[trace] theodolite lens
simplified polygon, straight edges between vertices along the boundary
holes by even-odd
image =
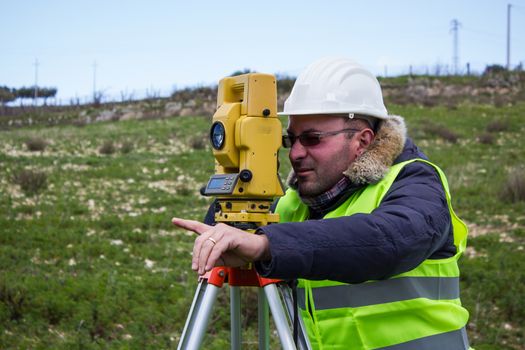
[[[211,143],[214,149],[218,150],[222,148],[224,144],[225,136],[225,130],[224,125],[220,122],[214,122],[212,126],[210,131],[210,135]]]

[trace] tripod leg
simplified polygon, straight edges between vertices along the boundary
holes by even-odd
[[[199,349],[205,333],[218,292],[221,288],[208,284],[206,280],[201,280],[198,285],[188,317],[178,346],[178,350],[184,350],[188,349],[195,350]]]
[[[240,287],[236,286],[230,286],[230,300],[231,322],[231,350],[240,350],[242,341],[241,334],[241,315],[240,304],[241,304],[240,297]]]
[[[288,350],[292,349],[296,349],[291,330],[290,321],[285,312],[282,302],[281,302],[279,293],[275,284],[269,284],[264,287],[269,306],[276,326],[281,343],[283,349]]]
[[[260,350],[265,349],[269,349],[269,315],[268,304],[264,290],[260,287],[258,290],[258,325],[259,347]]]
[[[278,290],[279,290],[286,307],[289,316],[291,320],[294,316],[294,312],[299,310],[294,310],[294,303],[290,288],[283,284],[278,284]],[[312,350],[311,345],[307,336],[306,329],[302,318],[299,316],[298,338],[298,342],[297,347],[301,350]]]

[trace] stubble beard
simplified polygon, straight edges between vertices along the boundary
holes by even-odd
[[[299,161],[291,164],[297,177],[297,187],[299,195],[304,198],[313,198],[323,194],[330,190],[345,176],[343,172],[349,167],[344,157],[335,156],[331,161],[324,163],[326,168],[331,166],[326,164],[345,164],[342,166],[336,167],[336,169],[330,169],[321,167],[315,162],[311,162],[307,160]],[[298,169],[309,169],[311,172],[302,177],[298,173]]]
[[[318,169],[314,169],[313,172],[303,177],[297,175],[297,182],[299,195],[302,197],[313,198],[323,194],[331,189],[344,175],[340,174],[336,179],[335,176],[327,177],[326,174],[319,174]]]

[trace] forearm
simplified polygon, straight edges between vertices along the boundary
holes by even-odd
[[[374,279],[382,279],[414,268],[446,244],[450,229],[450,217],[444,193],[440,183],[436,183],[432,170],[416,168],[418,182],[411,181],[410,186],[400,180],[385,197],[380,207],[370,214],[358,214],[341,218],[275,225],[260,229],[268,238],[272,259],[256,265],[261,274],[273,277],[286,278],[330,279],[345,282],[356,283]],[[408,172],[404,175],[415,175]]]

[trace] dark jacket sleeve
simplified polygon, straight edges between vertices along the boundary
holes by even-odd
[[[256,263],[257,270],[263,276],[286,279],[295,278],[304,278],[316,280],[327,279],[350,283],[359,283],[369,280],[382,279],[413,269],[426,259],[435,254],[449,256],[453,255],[455,249],[452,243],[451,224],[450,214],[441,182],[437,173],[431,166],[420,162],[415,162],[406,166],[392,185],[379,207],[369,214],[359,214],[333,219],[311,220],[299,223],[287,223],[264,226],[259,232],[267,235],[270,244],[271,260]]]

